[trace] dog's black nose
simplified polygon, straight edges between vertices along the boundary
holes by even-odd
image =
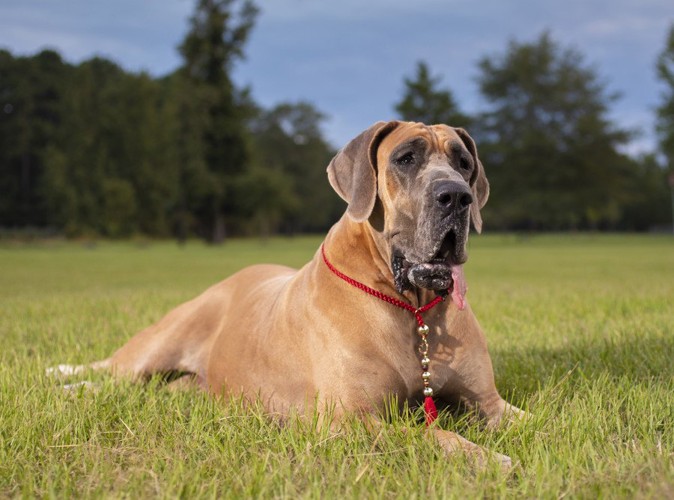
[[[460,213],[466,210],[473,201],[472,195],[468,186],[455,181],[439,181],[433,187],[433,194],[438,205],[444,215],[448,215],[452,213]]]

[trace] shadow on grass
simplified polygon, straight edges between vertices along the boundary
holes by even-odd
[[[619,339],[609,339],[571,341],[561,347],[547,348],[498,350],[492,348],[492,358],[494,365],[497,386],[502,394],[531,395],[539,391],[541,387],[563,378],[577,378],[592,379],[608,376],[612,378],[628,379],[636,383],[643,383],[658,380],[671,380],[674,376],[674,335],[663,334]]]

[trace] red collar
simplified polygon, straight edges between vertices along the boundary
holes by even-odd
[[[415,317],[420,328],[425,325],[421,314],[429,310],[439,303],[443,301],[445,297],[439,296],[435,297],[432,301],[419,308],[415,308],[411,305],[394,297],[390,296],[371,288],[364,284],[344,274],[337,269],[332,264],[327,258],[324,244],[321,249],[323,259],[328,268],[337,276],[351,285],[358,288],[367,293],[412,313]]]

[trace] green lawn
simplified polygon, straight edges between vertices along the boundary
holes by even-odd
[[[182,249],[172,243],[101,243],[93,247],[72,243],[0,244],[0,496],[51,497],[298,497],[357,498],[498,497],[557,498],[674,497],[674,238],[668,236],[569,235],[524,237],[514,236],[473,236],[466,272],[470,289],[468,297],[487,334],[500,392],[509,400],[533,413],[532,420],[488,432],[470,418],[446,414],[440,423],[489,448],[509,455],[518,463],[511,474],[501,474],[496,466],[477,472],[461,458],[448,459],[421,437],[423,429],[409,414],[394,418],[389,427],[374,437],[356,420],[345,433],[316,430],[311,422],[295,420],[281,429],[258,411],[243,410],[236,401],[224,406],[199,393],[170,393],[155,383],[145,386],[115,384],[103,376],[97,391],[66,391],[43,374],[46,367],[63,362],[78,363],[105,357],[141,328],[160,318],[166,311],[243,266],[257,262],[273,262],[299,266],[311,257],[321,238],[233,241],[217,248],[191,243]]]

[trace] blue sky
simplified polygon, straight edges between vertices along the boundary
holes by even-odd
[[[404,76],[412,75],[417,60],[426,60],[435,75],[442,76],[442,85],[451,89],[462,110],[471,113],[485,108],[476,86],[477,61],[484,56],[502,55],[510,39],[525,42],[534,40],[546,29],[561,45],[579,50],[607,84],[610,91],[622,93],[622,98],[612,106],[612,116],[621,127],[641,129],[642,134],[628,148],[632,153],[654,149],[654,112],[662,89],[655,78],[655,59],[664,46],[667,31],[674,21],[674,6],[671,0],[567,0],[563,2],[543,0],[322,0],[256,0],[261,12],[246,49],[247,59],[235,67],[235,80],[251,86],[255,100],[266,107],[286,100],[308,100],[329,116],[323,129],[334,146],[340,146],[375,121],[396,117],[392,107],[402,94]],[[181,63],[176,49],[188,28],[188,18],[194,7],[194,0],[0,0],[0,46],[16,54],[32,54],[44,47],[56,49],[70,62],[78,62],[96,55],[108,57],[130,71],[146,71],[156,76],[168,73]]]

